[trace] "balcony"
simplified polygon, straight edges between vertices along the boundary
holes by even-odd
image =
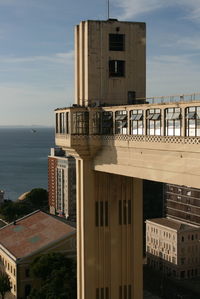
[[[145,142],[191,144],[200,144],[200,102],[193,96],[190,101],[183,102],[175,102],[171,101],[154,104],[147,104],[104,107],[74,107],[59,109],[55,109],[56,119],[56,145],[67,148],[76,148],[81,146],[88,147],[98,147],[110,141],[115,142]],[[185,96],[180,96],[178,99],[183,100]],[[175,99],[172,97],[168,97],[169,100]]]
[[[200,155],[200,99],[196,98],[189,101],[170,102],[127,105],[104,107],[73,107],[60,109],[56,109],[56,145],[62,148],[75,157],[83,159],[92,158],[93,170],[130,176],[164,182],[174,184],[190,186],[196,188],[200,188]],[[182,95],[180,99],[184,99]]]

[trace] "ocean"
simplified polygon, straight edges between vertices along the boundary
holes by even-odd
[[[11,127],[7,128],[0,127],[0,189],[5,190],[5,198],[15,200],[23,193],[29,191],[34,188],[43,188],[47,189],[48,181],[48,156],[50,153],[50,148],[54,146],[54,128],[36,128],[36,132],[34,132],[29,128],[24,127],[18,128]]]

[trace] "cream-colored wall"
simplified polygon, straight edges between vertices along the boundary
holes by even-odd
[[[136,91],[136,96],[145,98],[146,70],[146,32],[145,23],[108,21],[86,21],[75,27],[75,55],[76,59],[75,70],[75,86],[76,96],[75,103],[82,105],[86,105],[98,101],[102,103],[118,104],[127,103],[128,99],[128,91]],[[125,51],[109,51],[109,33],[114,33],[125,34]],[[125,60],[125,77],[109,77],[109,60]]]
[[[147,252],[154,255],[158,257],[160,257],[160,253],[162,253],[162,259],[171,262],[169,263],[177,264],[177,231],[174,230],[167,227],[162,226],[155,223],[147,220],[146,223],[146,246]]]
[[[78,299],[96,298],[96,292],[102,288],[106,291],[108,287],[109,298],[119,298],[119,286],[131,286],[132,290],[132,298],[137,299],[142,298],[142,204],[142,184],[141,180],[109,174],[92,171],[91,160],[77,160],[77,229],[79,233],[77,237],[78,279]],[[119,225],[119,200],[128,200],[131,199],[131,212],[132,220],[130,225]],[[96,226],[95,211],[96,203],[108,202],[108,225]]]
[[[97,171],[102,171],[122,175],[136,177],[143,179],[180,185],[190,186],[196,188],[200,188],[200,148],[198,144],[184,144],[174,143],[156,142],[156,137],[154,142],[144,142],[124,140],[122,135],[121,140],[110,140],[106,140],[102,149],[94,159],[94,169]]]
[[[185,271],[185,278],[189,278],[191,277],[191,271],[193,271],[193,277],[200,275],[200,248],[199,239],[200,229],[198,228],[182,231],[177,231],[168,227],[151,222],[151,220],[146,220],[146,245],[147,259],[149,259],[149,264],[153,261],[160,263],[165,266],[172,271],[175,270],[177,278],[181,278],[181,271]],[[162,253],[162,257],[160,256],[160,252]],[[198,272],[195,275],[195,270]],[[189,270],[190,274],[188,275]]]
[[[15,259],[10,256],[4,251],[0,248],[0,254],[1,262],[4,266],[4,268],[6,272],[10,278],[10,279],[12,286],[11,293],[15,296],[17,292],[17,282],[16,284],[17,276],[17,268]]]

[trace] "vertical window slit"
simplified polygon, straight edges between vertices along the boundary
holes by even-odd
[[[103,226],[104,222],[103,224],[104,218],[104,216],[103,218],[104,214],[103,211],[104,213],[103,201],[100,201],[100,226]]]
[[[105,299],[109,299],[109,291],[108,287],[106,287],[105,292]]]
[[[128,200],[128,224],[131,224],[131,217],[132,213],[131,206],[131,200]]]
[[[123,200],[123,223],[126,224],[127,224],[127,204],[126,200]]]
[[[95,217],[96,221],[96,226],[99,226],[99,204],[97,201],[95,204],[95,215],[96,213]]]
[[[119,299],[122,299],[122,286],[119,286]]]
[[[108,226],[108,201],[106,201],[105,204],[105,226]]]
[[[104,299],[104,288],[101,288],[101,299]]]
[[[129,285],[128,288],[128,299],[131,299],[132,297],[131,291],[132,293],[131,285]]]
[[[127,286],[125,284],[124,289],[124,299],[127,299]]]
[[[123,201],[119,200],[119,224],[122,225],[122,202]]]

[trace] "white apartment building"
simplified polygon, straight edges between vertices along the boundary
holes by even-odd
[[[154,219],[146,220],[146,247],[147,263],[149,266],[161,271],[168,276],[172,276],[178,279],[183,279],[195,277],[200,275],[200,244],[199,240],[200,236],[200,227],[181,222],[173,219],[167,218],[158,218]]]
[[[51,149],[51,154],[48,158],[48,180],[49,202],[50,214],[56,214],[60,216],[64,217],[71,221],[76,221],[76,166],[75,159],[64,152],[60,149],[55,149]]]

